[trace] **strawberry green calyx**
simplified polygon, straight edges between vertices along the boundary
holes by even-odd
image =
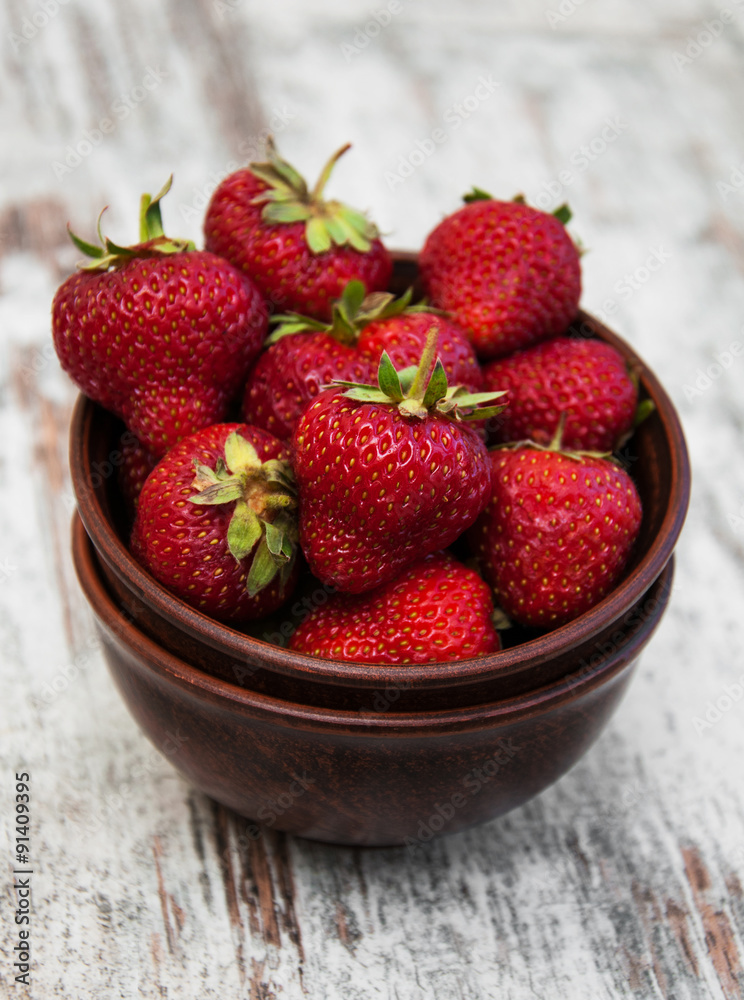
[[[252,200],[254,204],[266,203],[261,213],[264,220],[273,223],[304,222],[306,242],[312,253],[318,255],[330,250],[334,244],[340,246],[348,245],[362,253],[369,251],[372,243],[379,235],[377,228],[364,214],[340,202],[323,200],[322,192],[338,159],[351,147],[348,143],[335,152],[325,166],[314,188],[310,192],[304,179],[292,166],[278,156],[273,140],[270,136],[267,141],[268,162],[250,163],[247,170],[269,186]]]
[[[238,563],[253,552],[253,557],[246,581],[246,588],[251,598],[269,584],[279,572],[282,585],[288,580],[296,557],[297,531],[295,512],[297,504],[293,473],[288,463],[276,458],[262,463],[254,447],[237,432],[231,432],[225,443],[225,456],[217,461],[215,470],[195,461],[195,477],[191,486],[199,492],[187,499],[194,504],[217,505],[234,502],[235,506],[227,531],[228,548]]]
[[[378,366],[378,386],[336,380],[332,381],[331,386],[344,388],[346,397],[361,402],[395,405],[404,416],[416,419],[423,419],[434,412],[458,421],[487,419],[501,412],[505,405],[493,405],[496,400],[506,395],[505,391],[472,393],[462,386],[449,387],[446,373],[440,359],[436,356],[438,333],[438,326],[431,326],[419,365],[396,370],[387,352],[383,353]]]
[[[552,211],[552,215],[565,226],[571,221],[573,214],[567,202],[562,204]],[[518,194],[512,198],[512,202],[523,205],[528,205],[524,194]]]
[[[495,605],[491,616],[491,621],[495,629],[502,631],[508,630],[514,626],[513,622],[500,606]]]
[[[634,414],[632,428],[634,432],[645,420],[649,418],[656,408],[654,401],[648,398],[639,402]]]
[[[654,402],[650,398],[646,398],[639,401],[634,412],[632,423],[630,427],[625,434],[621,436],[615,444],[615,451],[621,452],[640,425],[646,421],[656,409]],[[635,384],[638,385],[638,376],[636,372],[631,372],[631,377]]]
[[[275,315],[271,320],[278,325],[267,339],[266,344],[274,343],[288,335],[311,332],[324,332],[342,344],[351,345],[356,343],[363,328],[370,323],[388,319],[399,315],[426,312],[442,315],[440,310],[422,303],[410,306],[413,288],[409,288],[399,299],[389,292],[375,292],[367,295],[365,285],[360,281],[355,279],[348,282],[340,298],[333,303],[331,323],[326,323],[295,313]]]
[[[493,196],[489,193],[475,186],[473,186],[472,190],[463,196],[462,200],[467,204],[477,201],[488,200],[494,200]],[[518,196],[513,200],[517,201],[521,198],[522,202],[524,200],[522,196]]]
[[[547,445],[529,439],[498,444],[488,451],[510,451],[524,449],[531,449],[536,451],[558,453],[566,457],[579,460],[586,459],[599,459],[607,461],[619,466],[623,464],[621,460],[611,452],[594,450],[572,449],[563,447],[563,438],[566,421],[565,411],[560,417],[558,425],[551,441]]]
[[[140,205],[140,243],[126,247],[119,246],[103,235],[101,225],[104,208],[98,217],[97,232],[100,246],[83,240],[72,232],[68,224],[68,233],[75,246],[88,257],[93,259],[89,262],[82,262],[78,265],[81,270],[98,271],[106,271],[115,268],[132,259],[137,258],[153,257],[195,250],[195,244],[188,240],[171,239],[164,234],[160,206],[161,201],[171,188],[173,180],[173,174],[155,198],[148,194],[142,194]]]
[[[463,196],[463,201],[467,204],[478,201],[482,201],[495,200],[493,196],[484,190],[474,186],[471,191]],[[568,224],[573,216],[570,208],[567,203],[563,203],[551,213],[554,217],[564,225]],[[524,195],[520,193],[513,197],[511,201],[516,204],[527,205],[527,201]]]
[[[649,397],[638,401],[635,410],[631,427],[624,439],[620,443],[621,445],[625,443],[632,434],[656,409],[654,402]],[[638,370],[628,363],[626,367],[629,377],[635,388],[637,395],[640,391],[640,378]]]

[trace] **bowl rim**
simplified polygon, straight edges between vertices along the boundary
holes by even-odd
[[[291,701],[244,687],[202,671],[163,647],[136,626],[131,618],[126,616],[106,587],[95,548],[76,511],[72,524],[72,548],[73,560],[80,585],[98,623],[112,642],[124,645],[129,652],[130,669],[148,673],[167,686],[175,685],[196,701],[229,706],[230,711],[274,721],[280,719],[293,728],[356,731],[367,736],[434,736],[447,731],[480,730],[492,727],[495,721],[500,725],[509,725],[527,720],[579,699],[632,667],[660,621],[670,597],[674,566],[672,557],[647,592],[658,591],[654,607],[624,642],[598,662],[532,690],[507,698],[454,708],[399,712],[384,712],[331,708]]]
[[[670,454],[669,496],[661,526],[643,558],[602,601],[572,621],[524,643],[483,656],[456,661],[405,666],[407,683],[427,688],[486,682],[539,666],[592,639],[629,611],[663,570],[671,556],[685,518],[690,494],[690,464],[680,420],[670,399],[652,371],[624,340],[588,313],[580,310],[573,324],[588,325],[594,335],[615,347],[637,372],[642,391],[653,400]],[[86,447],[99,406],[81,394],[74,407],[70,431],[70,466],[80,517],[102,560],[135,596],[166,620],[196,640],[233,658],[236,663],[260,663],[263,669],[310,682],[355,687],[387,687],[400,682],[401,665],[333,661],[299,653],[243,633],[200,612],[172,594],[134,560],[101,507],[101,491],[89,485]],[[418,255],[408,252],[393,252],[395,261],[415,267]]]

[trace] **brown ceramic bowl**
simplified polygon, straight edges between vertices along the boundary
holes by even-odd
[[[690,474],[684,439],[674,407],[652,372],[621,339],[588,314],[580,313],[574,325],[579,335],[597,337],[615,346],[638,374],[642,397],[654,400],[655,412],[638,428],[625,453],[642,499],[644,514],[640,536],[621,582],[602,602],[572,622],[544,635],[517,629],[505,633],[509,647],[495,654],[454,663],[399,667],[334,662],[287,651],[278,642],[302,614],[301,598],[320,603],[327,596],[316,580],[272,618],[255,625],[249,633],[216,622],[169,593],[132,558],[127,549],[127,526],[117,489],[115,473],[122,425],[104,410],[81,396],[75,410],[71,428],[70,463],[80,516],[96,550],[106,584],[140,631],[180,658],[222,679],[239,683],[258,692],[307,704],[340,709],[360,709],[382,698],[390,712],[465,706],[524,694],[572,673],[612,639],[667,565],[683,523],[689,498]],[[411,254],[397,254],[394,284],[396,292],[417,281],[416,258]]]
[[[73,528],[73,554],[81,586],[94,612],[111,673],[129,709],[149,739],[200,790],[245,816],[307,838],[345,844],[420,846],[434,836],[453,832],[495,817],[526,802],[567,771],[595,740],[624,693],[639,653],[658,624],[668,598],[672,574],[671,560],[631,612],[626,623],[572,674],[517,696],[436,711],[341,710],[272,697],[228,682],[197,669],[153,641],[126,616],[108,590],[92,544],[77,516]],[[246,824],[246,838],[258,836],[256,824]]]

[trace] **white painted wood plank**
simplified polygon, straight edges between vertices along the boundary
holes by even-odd
[[[741,995],[744,835],[741,769],[743,700],[732,703],[708,729],[696,722],[741,674],[742,538],[727,521],[743,504],[741,357],[697,396],[684,389],[742,334],[743,187],[723,197],[717,185],[743,160],[740,16],[681,73],[673,58],[720,8],[703,3],[584,2],[554,28],[545,15],[559,3],[408,3],[359,54],[347,59],[342,49],[370,19],[367,3],[236,0],[226,12],[213,3],[70,2],[16,52],[9,37],[38,6],[7,0],[0,10],[0,111],[4,141],[0,150],[0,374],[0,565],[10,568],[0,588],[0,632],[4,697],[0,746],[7,773],[26,766],[34,780],[34,986],[30,996],[461,998],[734,998]],[[198,237],[199,195],[278,113],[280,147],[311,175],[336,143],[355,143],[334,181],[337,193],[374,212],[395,245],[414,247],[471,182],[536,200],[571,169],[569,193],[577,232],[592,252],[585,257],[585,304],[594,310],[618,307],[607,319],[654,365],[683,415],[696,467],[695,494],[679,555],[675,599],[619,712],[597,745],[568,776],[534,802],[501,820],[431,845],[417,858],[404,851],[357,851],[310,844],[269,831],[245,851],[238,846],[243,824],[192,790],[142,738],[108,679],[67,554],[66,423],[74,393],[49,355],[48,302],[76,255],[64,243],[67,218],[90,233],[100,204],[110,201],[110,228],[117,237],[131,235],[138,193],[176,172],[169,227]],[[132,112],[68,174],[55,175],[53,166],[129,94]],[[400,185],[385,178],[444,122],[448,138]],[[490,74],[500,84],[457,129],[443,119]],[[608,119],[621,122],[616,138],[583,169],[577,150],[600,137]],[[671,256],[630,295],[624,275],[640,269],[655,247]],[[22,995],[7,984],[12,940],[2,935],[0,974],[8,995]],[[151,66],[163,80],[141,101],[133,100]]]

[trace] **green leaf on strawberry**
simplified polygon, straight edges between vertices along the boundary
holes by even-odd
[[[157,256],[174,254],[196,250],[193,241],[182,239],[172,239],[166,236],[163,227],[160,205],[161,201],[171,188],[173,180],[173,174],[155,197],[143,193],[140,204],[140,241],[132,246],[120,246],[102,234],[102,219],[105,209],[99,215],[97,230],[100,245],[97,246],[80,238],[68,227],[68,233],[72,241],[79,250],[92,260],[89,262],[82,262],[79,266],[81,270],[92,271],[105,271],[118,266],[128,260]]]
[[[155,466],[142,487],[131,537],[131,551],[141,564],[170,591],[200,611],[222,621],[238,623],[255,620],[275,611],[289,597],[298,576],[297,559],[296,491],[287,447],[263,430],[244,424],[211,424],[177,443]]]
[[[250,164],[249,171],[268,186],[253,198],[253,204],[263,204],[262,217],[266,222],[277,223],[305,222],[305,235],[307,244],[313,254],[320,255],[334,247],[347,245],[362,253],[367,253],[379,235],[377,228],[365,215],[335,200],[325,201],[322,196],[324,188],[337,161],[350,147],[349,142],[335,152],[326,164],[314,188],[310,192],[305,181],[293,167],[278,156],[272,137],[267,140],[268,161]]]
[[[430,328],[419,365],[396,371],[388,354],[384,352],[379,362],[377,386],[334,379],[330,385],[345,388],[345,397],[360,402],[396,405],[405,416],[421,419],[435,412],[457,420],[478,420],[487,419],[500,413],[505,407],[495,402],[507,393],[500,391],[474,393],[461,386],[449,386],[447,376],[440,358],[435,358],[439,329],[435,325]]]
[[[297,505],[294,478],[288,462],[276,459],[262,462],[254,446],[234,430],[226,439],[224,447],[224,460],[219,459],[214,471],[195,460],[195,476],[192,486],[199,491],[188,498],[191,503],[201,505],[219,505],[236,502],[228,527],[227,541],[230,552],[238,564],[256,549],[246,581],[246,587],[251,598],[270,584],[279,573],[282,583],[289,577],[295,560],[296,525],[293,512]]]
[[[354,345],[358,342],[361,332],[367,325],[399,316],[410,315],[423,312],[442,315],[441,311],[425,303],[411,304],[413,289],[409,288],[403,295],[397,298],[390,292],[373,292],[367,295],[364,283],[355,279],[347,283],[340,298],[333,302],[331,322],[327,323],[295,313],[275,314],[270,321],[276,326],[265,342],[268,346],[289,335],[312,332],[324,332],[342,344]]]
[[[90,259],[60,285],[52,306],[52,336],[61,365],[81,391],[120,418],[154,460],[164,454],[181,439],[199,429],[224,420],[237,390],[244,384],[250,367],[261,349],[268,323],[268,307],[255,284],[219,255],[195,249],[192,241],[165,236],[160,206],[171,185],[172,177],[156,195],[144,194],[140,200],[139,243],[123,247],[103,235],[101,215],[98,219],[98,246],[70,232],[72,242]]]
[[[294,467],[300,496],[299,519],[300,544],[312,571],[319,580],[350,593],[360,593],[394,579],[405,566],[453,542],[470,526],[488,501],[492,489],[490,460],[477,430],[469,422],[500,411],[501,392],[471,392],[461,385],[449,386],[444,366],[438,357],[439,333],[436,321],[430,325],[418,365],[397,369],[384,351],[378,365],[376,385],[334,379],[300,415],[293,436]]]

